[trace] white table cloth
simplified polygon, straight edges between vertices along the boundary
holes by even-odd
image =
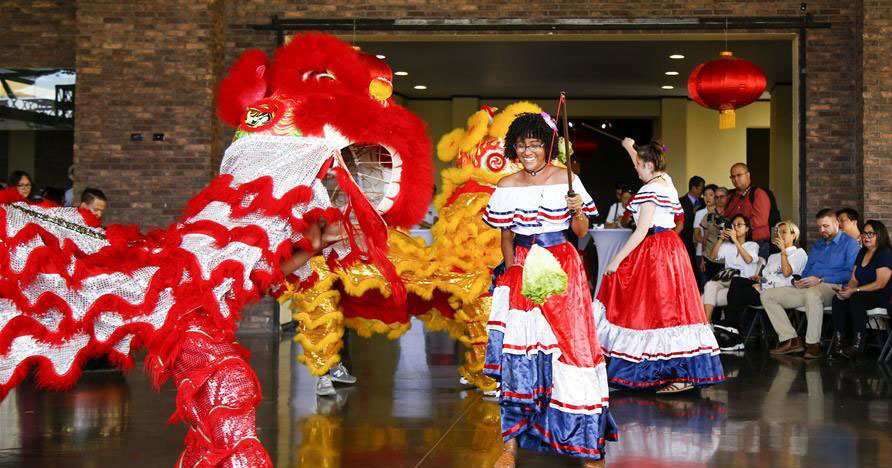
[[[595,289],[595,297],[598,293],[600,288],[603,273],[609,263],[631,235],[632,229],[612,229],[596,228],[589,231],[589,232],[595,244],[598,255],[598,274]]]

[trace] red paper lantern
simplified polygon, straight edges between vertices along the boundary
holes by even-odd
[[[722,51],[719,58],[698,65],[691,74],[688,81],[688,89],[690,97],[703,107],[720,111],[719,129],[729,129],[735,127],[735,109],[746,106],[760,97],[766,88],[766,77],[758,66],[746,60],[736,57],[729,51]]]
[[[583,134],[582,132],[577,132],[571,140],[572,144],[572,149],[574,153],[574,158],[581,156],[592,154],[598,149],[598,143],[592,135]]]

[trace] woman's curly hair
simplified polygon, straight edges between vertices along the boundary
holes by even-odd
[[[547,158],[551,149],[552,155],[557,153],[558,148],[551,148],[557,144],[557,134],[545,121],[542,115],[537,113],[524,113],[519,115],[513,120],[508,129],[504,140],[505,144],[504,156],[511,161],[516,161],[518,156],[515,149],[514,145],[518,142],[528,138],[533,138],[542,141]]]

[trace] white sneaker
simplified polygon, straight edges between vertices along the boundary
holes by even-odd
[[[349,384],[355,384],[357,380],[355,377],[350,374],[346,368],[342,363],[338,363],[330,369],[329,374],[331,380],[338,383]]]
[[[463,376],[461,376],[459,380],[459,383],[466,386],[469,385],[469,381]]]
[[[483,399],[489,401],[495,401],[499,399],[500,397],[500,390],[498,389],[493,389],[495,390],[484,391],[483,394],[484,395]]]
[[[740,342],[735,344],[729,344],[725,346],[720,347],[721,354],[728,354],[732,355],[743,356],[745,347],[744,343]]]
[[[740,334],[739,330],[735,328],[721,325],[713,324],[713,326],[712,324],[713,330],[717,329],[731,334],[738,335]]]
[[[333,396],[337,394],[331,379],[330,375],[324,375],[319,378],[316,384],[315,392],[317,396]]]

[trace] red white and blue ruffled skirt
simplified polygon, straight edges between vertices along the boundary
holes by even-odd
[[[501,382],[500,404],[503,441],[515,438],[521,448],[591,459],[603,458],[605,442],[617,440],[616,426],[609,411],[607,375],[604,358],[599,345],[585,273],[575,247],[565,241],[552,246],[540,243],[554,255],[569,277],[565,294],[551,296],[541,307],[521,295],[523,264],[530,248],[519,245],[515,247],[515,264],[500,277],[493,292],[492,307],[487,328],[489,337],[484,373]]]
[[[610,386],[637,389],[657,389],[671,383],[689,383],[697,387],[718,383],[725,379],[720,359],[720,350],[706,318],[689,258],[680,238],[673,231],[665,231],[647,236],[642,242],[620,265],[615,273],[603,277],[598,297],[594,305],[599,340],[605,354],[609,360],[607,369]]]

